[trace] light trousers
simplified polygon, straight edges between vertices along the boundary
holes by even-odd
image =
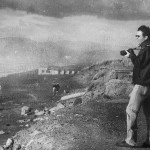
[[[137,141],[137,116],[142,105],[143,108],[143,111],[146,118],[147,129],[147,133],[146,142],[149,142],[149,130],[150,112],[150,87],[138,85],[135,85],[130,95],[130,99],[126,109],[127,119],[127,136],[125,140],[129,145],[135,146]]]

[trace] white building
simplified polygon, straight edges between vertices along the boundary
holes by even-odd
[[[69,70],[67,70],[65,74],[69,75]]]
[[[75,71],[71,71],[71,74],[75,74]]]
[[[62,69],[60,72],[61,75],[64,75],[65,73],[64,69],[63,71]]]
[[[73,71],[69,70],[66,70],[66,71],[62,69],[63,70],[59,70],[44,68],[39,68],[38,71],[38,75],[56,75],[60,74],[61,75],[66,75],[64,74],[68,75],[72,74],[72,75],[77,73],[78,75],[79,73],[79,71],[75,72],[77,71],[71,70]]]
[[[58,70],[52,70],[45,68],[39,68],[38,71],[38,75],[58,75]]]

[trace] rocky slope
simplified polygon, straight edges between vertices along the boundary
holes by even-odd
[[[126,60],[117,60],[113,61],[107,61],[101,64],[94,65],[89,67],[82,70],[81,74],[77,75],[74,80],[87,85],[86,94],[83,96],[82,103],[72,107],[72,106],[67,107],[58,109],[50,114],[42,114],[36,118],[36,124],[33,120],[29,122],[29,128],[21,131],[11,138],[15,141],[12,146],[14,150],[18,149],[25,150],[104,150],[108,149],[111,150],[122,149],[115,146],[115,142],[124,138],[126,134],[126,120],[125,109],[128,101],[127,99],[129,92],[132,88],[130,81],[129,83],[130,78],[122,77],[123,76],[117,77],[116,70],[120,68],[126,68],[126,69],[131,67],[130,63]],[[145,121],[141,110],[139,117],[139,121],[138,124],[140,129],[142,129],[142,132],[139,131],[139,139],[138,143],[140,144],[144,141],[145,137],[145,124],[143,125]],[[126,92],[123,91],[126,90]]]
[[[98,99],[99,100],[124,98],[128,98],[128,96],[132,89],[132,83],[131,85],[132,77],[132,66],[131,62],[127,59],[124,59],[124,58],[120,60],[104,61],[103,63],[91,66],[84,69],[82,71],[78,77],[76,78],[80,81],[84,83],[86,82],[87,84],[87,93],[86,93],[84,98],[83,98],[85,102],[89,100],[94,100]]]

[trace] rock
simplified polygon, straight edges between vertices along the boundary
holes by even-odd
[[[44,113],[45,115],[49,115],[50,113],[49,109],[46,107],[44,109]]]
[[[0,145],[0,150],[4,150],[5,149],[1,146]]]
[[[21,115],[28,115],[31,111],[31,109],[27,106],[23,106],[21,109]]]
[[[5,133],[4,131],[0,131],[0,135],[1,135]]]
[[[26,121],[24,120],[19,120],[16,122],[23,123]]]
[[[37,118],[33,120],[34,122],[37,121],[43,121],[45,119],[43,118]]]
[[[11,138],[8,138],[6,142],[6,143],[5,147],[8,148],[13,146],[14,142],[15,141]]]
[[[54,144],[55,141],[54,138],[50,137],[45,136],[47,135],[41,135],[43,136],[38,136],[34,137],[34,139],[29,140],[27,144],[26,145],[26,150],[41,150],[39,149],[44,150],[52,150],[56,149],[54,146],[55,142]]]
[[[62,115],[57,115],[57,117],[64,117],[64,114],[60,114]]]
[[[13,150],[20,150],[21,149],[21,145],[19,143],[17,146],[16,144],[13,148]]]
[[[34,112],[35,114],[39,112],[40,111],[36,109]]]
[[[44,111],[48,111],[48,108],[46,107],[45,106]]]
[[[7,148],[6,144],[5,146],[4,144],[3,149],[6,150]]]
[[[58,110],[65,107],[63,104],[59,103],[58,103],[56,107],[51,108],[49,111],[52,113],[53,113]]]
[[[16,122],[22,123],[31,121],[31,119],[26,119],[28,120],[19,120]]]
[[[57,105],[58,110],[59,109],[66,107],[62,104],[60,103],[59,103]]]
[[[42,111],[35,110],[35,115],[38,116],[43,115],[45,113],[44,110]]]
[[[27,127],[29,127],[29,124],[24,125]]]
[[[77,98],[82,96],[86,93],[84,92],[79,92],[77,93],[76,93],[68,95],[61,97],[61,101],[65,101],[69,99]]]
[[[116,79],[114,79],[110,80],[110,81],[106,83],[105,92],[104,94],[109,97],[115,98],[120,97],[128,97],[132,89],[132,86],[130,82],[128,81]]]

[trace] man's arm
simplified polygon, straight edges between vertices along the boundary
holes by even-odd
[[[140,67],[141,69],[145,67],[150,61],[150,53],[147,49],[143,49],[145,50],[142,50],[141,54],[140,52],[139,55],[136,56],[133,50],[130,52],[129,58],[131,58],[132,63],[136,66]]]

